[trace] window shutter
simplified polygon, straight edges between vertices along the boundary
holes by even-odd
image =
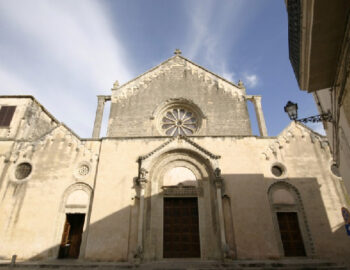
[[[0,126],[6,127],[9,126],[13,117],[14,111],[15,113],[16,106],[1,106],[0,113]]]

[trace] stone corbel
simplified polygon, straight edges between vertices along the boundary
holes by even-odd
[[[141,168],[139,172],[139,177],[137,178],[137,182],[138,186],[142,189],[144,189],[147,182],[148,182],[147,177],[148,171],[146,169],[142,168]]]
[[[218,188],[222,189],[223,187],[223,178],[221,176],[221,170],[218,168],[217,167],[214,171],[214,177],[215,175],[214,182],[215,185],[217,189]]]

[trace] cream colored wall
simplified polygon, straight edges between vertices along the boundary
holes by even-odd
[[[349,164],[350,156],[350,128],[348,120],[349,116],[347,111],[345,109],[343,105],[339,110],[339,122],[336,128],[334,127],[334,123],[329,122],[325,122],[324,126],[332,151],[335,160],[339,166],[339,170],[341,174],[345,186],[349,194],[350,191],[350,162]],[[334,120],[336,116],[331,104],[332,96],[332,92],[328,89],[320,90],[313,94],[316,101],[320,103],[319,107],[324,112],[330,111],[332,113]],[[338,133],[337,137],[336,139],[334,135]],[[350,203],[350,197],[347,202]]]
[[[28,107],[32,102],[32,100],[28,98],[19,99],[15,98],[1,98],[0,96],[0,107],[3,106],[16,106],[16,109],[9,127],[0,127],[0,138],[12,139],[16,137],[19,125],[22,123],[22,119]]]
[[[51,116],[34,98],[25,96],[14,97],[4,97],[0,96],[0,108],[2,105],[11,106],[16,106],[16,108],[11,122],[9,127],[0,127],[0,138],[10,140],[14,139],[29,140],[35,140],[54,129],[58,125],[58,121]]]
[[[327,142],[321,137],[299,124],[291,123],[278,137],[233,136],[219,137],[190,137],[191,142],[176,138],[160,149],[157,149],[170,138],[106,138],[101,141],[80,140],[61,124],[44,126],[54,129],[42,136],[32,136],[33,132],[21,133],[27,141],[12,141],[6,138],[0,141],[0,186],[0,237],[2,241],[0,248],[0,258],[10,258],[14,253],[22,260],[57,257],[66,213],[86,213],[86,217],[80,258],[105,261],[132,261],[137,254],[138,220],[140,195],[135,183],[139,170],[138,157],[149,154],[142,164],[151,171],[157,163],[163,162],[164,153],[179,153],[179,149],[185,149],[189,156],[188,160],[182,156],[180,162],[174,162],[174,166],[182,166],[187,162],[193,162],[187,168],[197,168],[199,172],[193,172],[198,180],[202,164],[209,175],[205,177],[204,198],[199,198],[201,249],[203,259],[221,259],[220,230],[218,219],[218,204],[212,172],[216,167],[220,168],[224,180],[223,195],[230,197],[236,259],[273,259],[282,257],[281,242],[269,199],[268,192],[270,186],[278,181],[290,183],[297,189],[301,199],[298,215],[308,256],[339,261],[348,260],[347,251],[350,241],[346,235],[340,210],[342,206],[348,206],[341,185],[341,179],[332,175],[330,168],[332,158]],[[144,236],[145,259],[161,259],[162,251],[162,214],[162,203],[147,203],[147,196],[158,196],[154,202],[162,202],[162,195],[157,194],[159,188],[150,175],[148,186],[154,185],[155,189],[146,192]],[[22,181],[14,178],[14,169],[22,162],[29,162],[34,167],[31,175]],[[270,167],[276,163],[287,170],[282,177],[277,178],[272,175]],[[30,99],[18,99],[18,113],[26,111],[20,106],[30,105]],[[82,165],[89,166],[89,174],[81,177],[77,170]],[[50,116],[39,111],[44,123],[53,123]],[[149,225],[146,218],[153,213],[157,213]],[[19,123],[21,116],[16,115],[13,124]],[[88,205],[82,202],[87,198],[94,201]],[[68,195],[77,190],[73,201]],[[212,154],[222,156],[218,160]]]
[[[346,204],[339,179],[330,173],[331,157],[327,142],[302,126],[293,123],[276,138],[242,137],[194,137],[190,139],[215,155],[222,155],[216,164],[221,170],[225,185],[224,193],[230,197],[237,254],[237,259],[255,259],[278,258],[283,256],[278,244],[280,241],[278,232],[273,221],[271,209],[267,194],[269,186],[277,181],[285,181],[293,185],[299,191],[306,217],[302,226],[304,242],[309,256],[341,261],[347,259],[347,248],[350,243],[350,239],[346,234],[340,210]],[[137,139],[110,139],[103,140],[86,254],[86,259],[115,260],[126,260],[136,254],[136,244],[137,232],[135,223],[138,223],[137,212],[131,205],[138,205],[138,198],[135,199],[134,179],[138,176],[138,157],[149,153],[168,140],[167,138]],[[194,147],[183,140],[176,139],[150,157],[155,158],[161,153],[177,149],[187,149],[195,152]],[[274,177],[270,171],[272,164],[279,164],[286,168],[286,174],[279,178]],[[208,157],[202,152],[203,157]]]
[[[0,258],[10,258],[15,253],[19,259],[37,259],[51,257],[57,258],[58,253],[58,245],[60,244],[66,212],[71,210],[65,208],[63,200],[69,195],[64,193],[71,185],[84,186],[93,187],[99,147],[99,141],[86,141],[82,142],[73,135],[65,128],[61,126],[38,141],[30,142],[17,142],[10,158],[8,169],[1,179],[0,201],[0,237],[2,241],[0,248]],[[14,169],[22,162],[29,162],[32,166],[32,172],[27,179],[17,180],[14,176]],[[76,172],[80,164],[87,164],[90,168],[90,173],[83,178]],[[89,209],[80,209],[86,213]],[[71,192],[75,189],[70,188]]]

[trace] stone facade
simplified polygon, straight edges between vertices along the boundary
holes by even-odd
[[[297,217],[296,222],[306,258],[319,258],[349,263],[348,248],[350,239],[346,234],[340,208],[347,205],[341,179],[331,173],[332,156],[326,139],[304,126],[293,122],[276,137],[268,137],[259,96],[247,96],[242,83],[235,85],[193,63],[178,54],[151,70],[122,86],[115,84],[111,96],[101,96],[96,117],[93,139],[82,139],[48,113],[32,96],[1,96],[0,106],[17,105],[10,126],[1,127],[0,154],[0,240],[0,258],[7,259],[16,254],[20,260],[42,260],[66,256],[76,241],[72,238],[64,245],[67,230],[73,230],[74,222],[69,223],[69,217],[83,217],[77,254],[72,254],[82,260],[97,261],[122,261],[139,262],[161,260],[170,253],[164,236],[171,231],[164,220],[170,215],[166,207],[170,200],[196,201],[191,219],[198,222],[198,238],[193,246],[201,260],[274,259],[289,257],[281,237],[280,214]],[[254,101],[262,136],[252,136],[246,101]],[[111,103],[107,138],[98,138],[103,105],[107,101]],[[183,233],[179,237],[185,236],[190,225],[184,224]],[[174,220],[177,229],[176,219],[186,220],[181,214]]]

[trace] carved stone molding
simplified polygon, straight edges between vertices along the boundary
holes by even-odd
[[[112,88],[113,93],[112,96],[112,102],[118,102],[126,99],[130,96],[134,95],[138,92],[143,89],[147,89],[150,82],[155,79],[163,75],[171,72],[174,67],[183,67],[184,71],[189,72],[193,75],[197,76],[205,81],[209,85],[215,85],[224,92],[236,97],[239,99],[243,99],[245,94],[245,89],[241,86],[236,85],[217,75],[194,63],[182,56],[177,54],[150,70],[144,73],[132,80],[120,86],[118,84],[118,88]]]
[[[186,197],[193,197],[202,196],[203,194],[203,188],[199,187],[198,188],[194,186],[186,186],[179,184],[181,185],[173,186],[162,186],[163,194],[165,197],[167,196]]]
[[[212,153],[193,141],[189,138],[185,136],[181,135],[179,135],[179,136],[171,138],[149,153],[145,155],[139,157],[139,161],[141,161],[145,160],[168,145],[176,139],[181,140],[182,140],[193,146],[198,150],[208,156],[212,159],[216,160],[221,158],[221,156],[220,155],[216,155]]]

